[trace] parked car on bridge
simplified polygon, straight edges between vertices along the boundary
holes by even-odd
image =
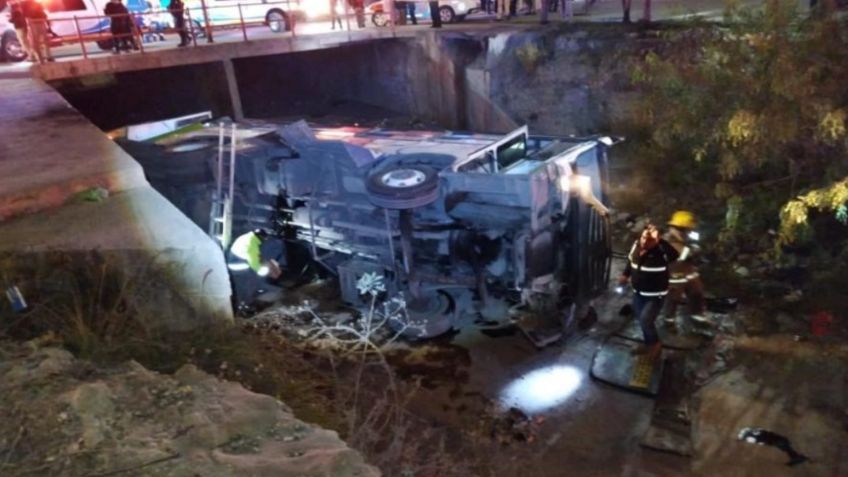
[[[274,32],[291,31],[292,16],[298,20],[305,18],[306,14],[304,9],[308,2],[321,2],[329,4],[329,0],[270,0],[204,0],[209,21],[212,26],[239,26],[243,18],[244,22],[263,22]],[[192,20],[196,22],[201,26],[205,24],[201,7],[201,0],[186,0],[184,5],[192,10]]]
[[[9,6],[7,0],[0,0],[0,61],[21,61],[25,59],[26,55],[17,37],[14,27],[9,20]]]
[[[477,0],[439,0],[439,13],[442,23],[450,23],[463,21],[467,15],[480,10],[480,2]],[[379,0],[367,6],[373,25],[380,27],[386,27],[389,23],[389,13],[384,11],[384,6],[383,2]],[[430,11],[427,3],[418,1],[416,5],[416,19],[430,21]]]

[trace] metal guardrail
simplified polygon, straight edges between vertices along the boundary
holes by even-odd
[[[298,18],[306,18],[306,13],[300,0],[287,0],[243,3],[237,2],[233,5],[209,6],[202,0],[200,7],[187,7],[183,10],[184,26],[177,29],[175,18],[181,13],[177,10],[158,9],[119,15],[87,15],[41,20],[27,19],[31,46],[34,51],[41,45],[45,50],[41,55],[45,61],[53,61],[52,49],[62,46],[78,44],[82,58],[87,59],[94,53],[90,44],[95,43],[103,50],[109,50],[116,44],[130,43],[132,50],[144,55],[146,40],[163,40],[165,35],[186,35],[191,46],[198,46],[198,42],[214,43],[215,32],[241,30],[241,41],[251,41],[251,29],[258,27],[268,28],[275,33],[297,37]],[[346,30],[351,41],[351,17],[360,18],[360,29],[368,23],[368,11],[364,4],[359,12],[354,11],[346,0],[337,0],[340,7],[333,16],[328,12],[322,16],[331,20],[344,21],[345,25],[341,30]],[[111,24],[120,19],[127,19],[130,31],[111,33]],[[97,31],[86,31],[85,22],[101,26]],[[393,15],[402,14],[396,11],[393,2],[388,2]],[[222,10],[229,10],[230,17],[215,14]],[[394,35],[396,22],[389,20],[389,25]],[[38,41],[31,36],[35,34],[42,34],[46,36]],[[261,18],[254,14],[258,11],[268,12]],[[67,33],[57,35],[56,30]],[[272,17],[272,13],[282,15]],[[163,18],[171,20],[162,22]]]

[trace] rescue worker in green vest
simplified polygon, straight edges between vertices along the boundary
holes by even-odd
[[[238,311],[252,305],[257,295],[274,286],[273,282],[279,279],[283,274],[277,259],[282,253],[282,246],[280,240],[274,240],[266,230],[256,229],[235,238],[227,253],[227,261],[233,287],[233,295],[234,309]]]
[[[664,238],[679,254],[678,259],[670,265],[669,292],[666,302],[665,313],[666,325],[672,329],[676,326],[676,315],[679,304],[687,303],[687,315],[698,324],[706,324],[705,311],[704,286],[694,260],[698,246],[694,242],[697,237],[695,230],[696,224],[695,214],[685,210],[679,210],[673,213],[668,223],[669,229]]]
[[[660,234],[659,230],[652,224],[648,224],[631,248],[623,274],[619,278],[619,284],[624,285],[629,281],[634,291],[632,302],[635,317],[639,322],[644,338],[644,344],[634,350],[634,354],[646,354],[654,361],[661,355],[661,346],[655,322],[662,309],[664,299],[668,292],[669,278],[669,265],[678,260],[678,253]]]

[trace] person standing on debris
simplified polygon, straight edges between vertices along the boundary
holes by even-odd
[[[704,284],[700,277],[698,269],[694,262],[695,251],[697,246],[691,242],[696,224],[696,218],[690,211],[680,210],[674,213],[668,222],[669,229],[664,238],[679,254],[679,258],[669,266],[670,277],[668,298],[665,305],[665,319],[667,324],[673,328],[676,324],[675,319],[678,306],[683,303],[687,302],[688,315],[692,320],[702,324],[706,322],[705,314]]]
[[[661,345],[655,323],[657,317],[661,311],[664,299],[668,292],[669,272],[668,268],[678,257],[678,252],[665,240],[661,237],[658,229],[652,224],[647,224],[639,239],[635,241],[628,255],[625,269],[618,282],[622,285],[630,282],[634,291],[632,305],[636,319],[638,319],[643,333],[644,344],[634,350],[634,354],[646,354],[653,359],[659,358]]]
[[[184,4],[182,0],[171,0],[167,7],[174,21],[174,28],[178,32],[180,39],[179,47],[184,47],[188,45],[190,41],[188,32],[186,30],[185,23]]]

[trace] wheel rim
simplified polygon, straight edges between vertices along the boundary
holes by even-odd
[[[385,186],[395,188],[406,188],[418,185],[424,182],[426,178],[426,176],[424,172],[414,169],[398,169],[386,173],[381,177],[381,181]]]
[[[15,60],[22,59],[24,55],[22,48],[20,44],[17,40],[10,40],[5,43],[5,53],[6,57]]]
[[[284,22],[284,16],[277,12],[271,12],[268,17],[269,28],[274,32],[278,32],[282,31]]]
[[[440,20],[445,23],[449,23],[453,20],[453,15],[451,11],[447,9],[440,9],[439,12]]]

